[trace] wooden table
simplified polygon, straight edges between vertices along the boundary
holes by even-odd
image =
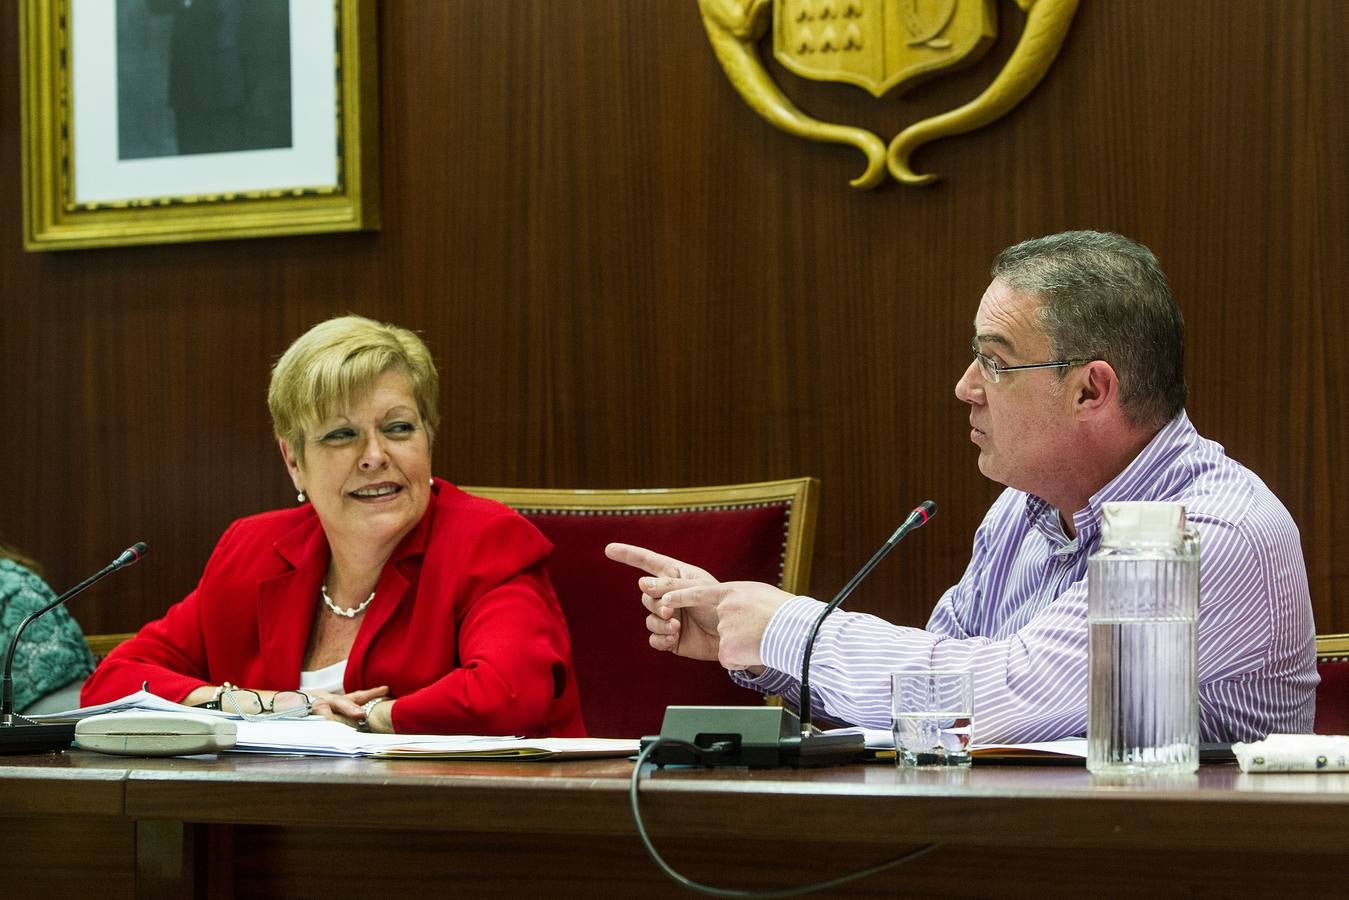
[[[627,797],[630,763],[620,760],[549,763],[419,762],[240,756],[173,760],[123,759],[75,751],[51,757],[0,757],[0,824],[11,869],[25,876],[4,896],[274,896],[322,898],[396,896],[689,896],[659,873],[636,839]],[[642,812],[659,850],[689,876],[723,886],[768,888],[837,875],[933,841],[941,846],[920,859],[838,890],[836,896],[1027,897],[1082,895],[1251,896],[1298,891],[1312,896],[1349,894],[1349,775],[1243,775],[1233,766],[1205,766],[1195,777],[1105,782],[1076,767],[986,766],[955,772],[914,772],[873,764],[814,770],[664,770],[643,781]]]

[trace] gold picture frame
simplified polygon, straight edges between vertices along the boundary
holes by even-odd
[[[135,7],[98,0],[20,0],[25,249],[37,251],[378,229],[378,100],[375,0],[288,0],[283,101],[271,108],[283,110],[286,141],[220,152],[181,148],[187,128],[178,109],[162,112],[177,121],[173,151],[144,151],[141,157],[128,158],[125,121],[119,128],[118,91],[130,90],[117,84],[128,63],[117,56],[118,33]],[[194,7],[179,0],[139,0],[162,18],[166,3]],[[160,88],[160,97],[173,96],[172,89]]]

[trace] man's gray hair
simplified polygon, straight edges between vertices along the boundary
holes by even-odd
[[[1119,378],[1121,405],[1129,420],[1140,427],[1159,428],[1184,409],[1186,394],[1184,375],[1184,322],[1169,285],[1153,253],[1143,245],[1117,234],[1088,231],[1072,231],[1020,242],[999,253],[992,266],[991,275],[1017,291],[1040,297],[1039,324],[1050,344],[1054,359],[1103,360],[1110,364]]]

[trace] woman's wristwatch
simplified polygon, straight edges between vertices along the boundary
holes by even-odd
[[[193,708],[200,708],[208,710],[222,710],[221,701],[222,695],[240,689],[228,681],[226,681],[214,688],[214,691],[210,699],[203,703],[198,704]]]
[[[357,730],[363,732],[371,732],[370,717],[375,707],[390,698],[384,697],[377,697],[366,702],[362,707],[363,717],[357,726]]]

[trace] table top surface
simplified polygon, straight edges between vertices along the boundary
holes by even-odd
[[[837,840],[899,839],[1093,846],[1158,846],[1169,842],[1226,849],[1267,847],[1274,841],[1307,852],[1342,848],[1349,840],[1349,774],[1242,774],[1235,765],[1205,765],[1193,776],[1108,778],[1093,776],[1080,766],[982,765],[956,770],[904,770],[886,762],[811,769],[719,769],[671,768],[644,772],[640,792],[644,818],[653,833],[691,837],[797,835],[805,818],[814,834],[838,834]],[[74,751],[48,756],[0,756],[0,810],[39,815],[99,814],[205,822],[311,825],[333,822],[376,828],[629,834],[633,828],[628,793],[632,762],[620,759],[540,762],[379,760],[225,754],[218,757],[156,759],[119,757]]]
[[[681,791],[712,793],[865,796],[980,796],[1077,798],[1142,797],[1169,802],[1207,802],[1219,797],[1267,803],[1322,803],[1349,806],[1349,773],[1242,773],[1235,764],[1203,765],[1197,774],[1174,776],[1095,776],[1080,765],[980,764],[967,768],[901,769],[886,761],[814,768],[747,769],[743,768],[647,767],[641,789],[652,792]],[[391,787],[520,786],[549,791],[601,790],[626,791],[633,767],[630,759],[591,759],[554,761],[361,759],[251,754],[163,758],[116,756],[75,750],[57,754],[0,756],[0,779],[78,781],[208,781],[220,783],[375,784]]]
[[[642,791],[653,794],[678,793],[890,798],[903,796],[1082,800],[1143,799],[1171,804],[1225,802],[1317,804],[1349,807],[1349,773],[1244,774],[1234,765],[1205,765],[1194,775],[1143,777],[1101,777],[1073,765],[979,765],[961,769],[899,769],[887,761],[831,767],[792,769],[697,768],[691,767],[648,768],[642,777]],[[121,757],[76,750],[58,754],[0,757],[0,781],[123,782],[142,784],[182,782],[243,785],[378,786],[391,790],[484,789],[560,792],[627,792],[633,764],[627,759],[553,761],[385,760],[239,754],[178,758]]]

